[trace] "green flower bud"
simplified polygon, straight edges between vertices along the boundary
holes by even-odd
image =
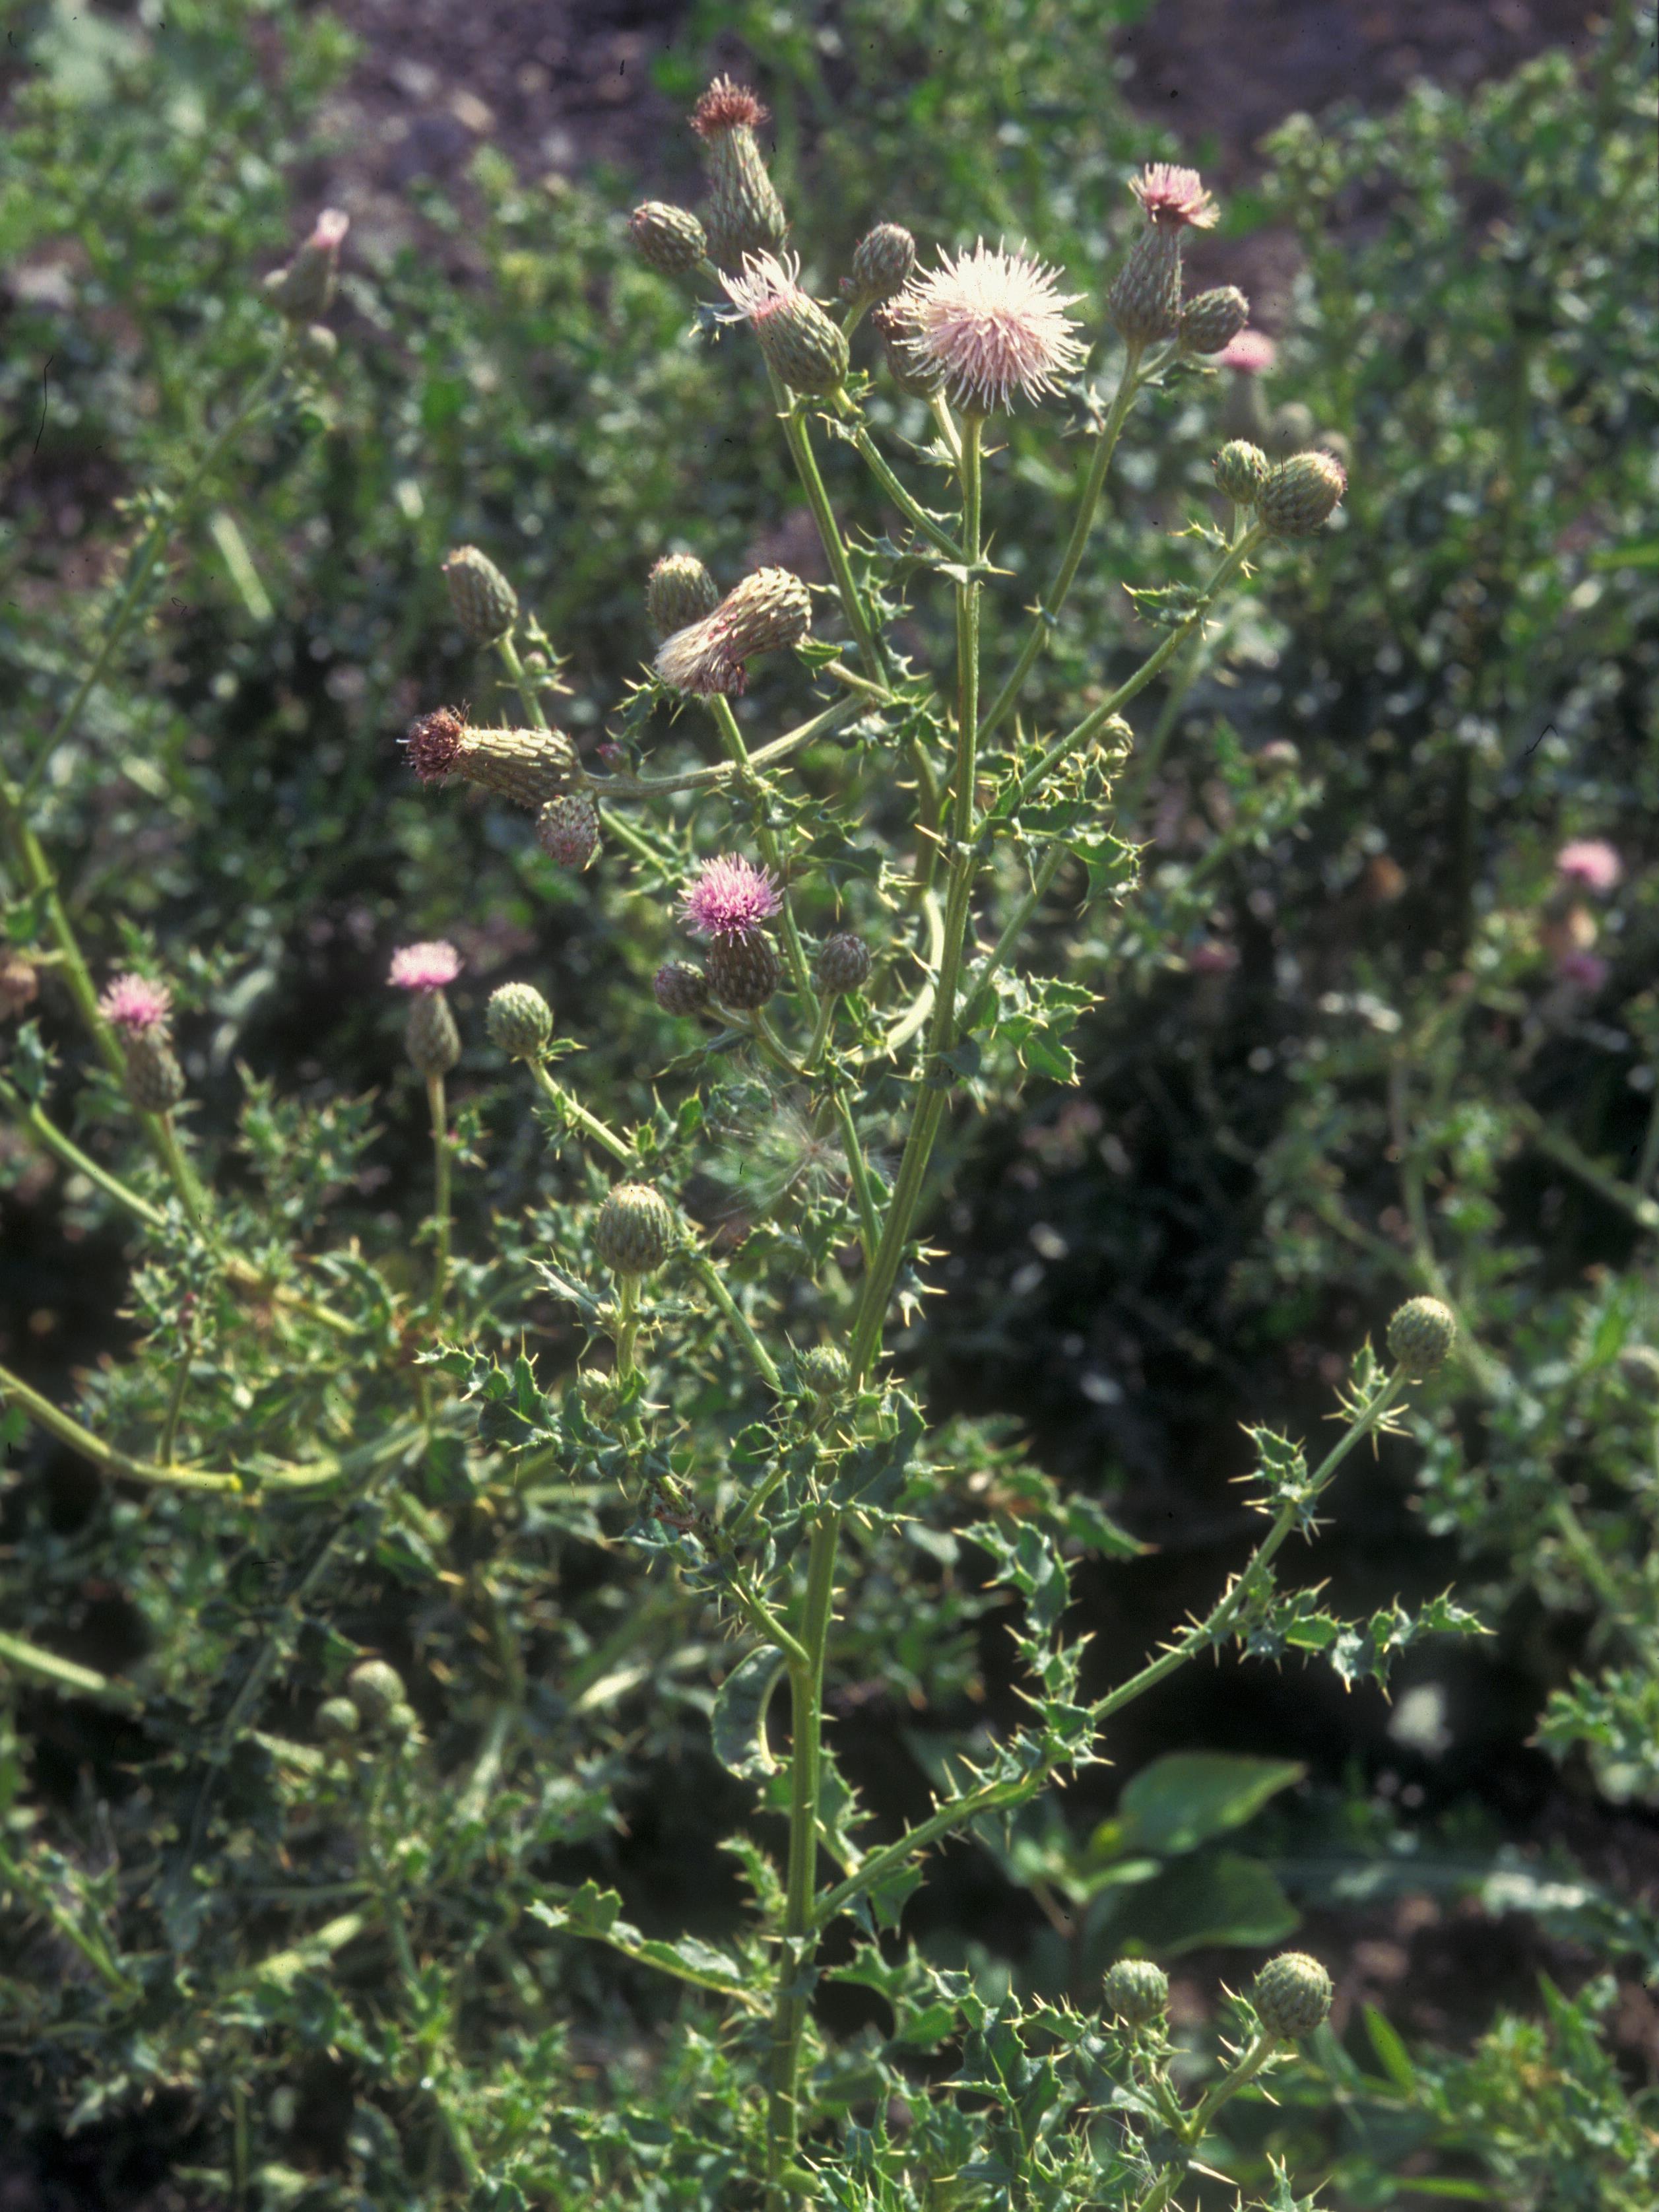
[[[512,1058],[530,1060],[541,1058],[553,1031],[553,1011],[542,994],[530,984],[511,982],[499,987],[491,995],[486,1008],[486,1028],[492,1041]]]
[[[1452,1310],[1442,1301],[1429,1296],[1418,1296],[1403,1304],[1390,1318],[1387,1333],[1388,1349],[1399,1365],[1412,1376],[1424,1376],[1438,1370],[1450,1355],[1456,1339],[1456,1321]]]
[[[265,293],[284,320],[296,327],[313,323],[326,311],[333,295],[342,243],[349,226],[349,218],[339,210],[326,209],[318,216],[312,229],[288,264],[263,279]]]
[[[1244,294],[1234,286],[1212,289],[1194,296],[1181,310],[1178,328],[1179,345],[1184,353],[1202,356],[1220,353],[1244,326],[1249,316],[1249,302]]]
[[[720,603],[718,586],[705,564],[691,554],[674,553],[657,560],[650,572],[646,586],[646,608],[649,623],[657,641],[705,617]]]
[[[1250,1993],[1251,2002],[1264,2032],[1287,2041],[1310,2034],[1327,2020],[1331,2008],[1334,1984],[1323,1965],[1305,1953],[1288,1952],[1274,1958],[1260,1971]]]
[[[165,1030],[158,1030],[126,1036],[124,1041],[126,1063],[126,1087],[132,1103],[142,1111],[160,1115],[170,1113],[180,1103],[185,1092],[185,1079]]]
[[[1153,225],[1139,234],[1107,295],[1107,313],[1114,328],[1127,344],[1145,346],[1175,336],[1180,320],[1181,228]]]
[[[1169,1984],[1166,1973],[1151,1960],[1128,1958],[1117,1960],[1105,1974],[1103,1985],[1104,2009],[1134,2028],[1147,2026],[1166,2014],[1169,1997]]]
[[[1346,475],[1340,465],[1329,454],[1317,451],[1298,453],[1273,470],[1260,490],[1256,502],[1257,517],[1272,534],[1287,539],[1314,535],[1330,517],[1346,489]]]
[[[629,221],[630,235],[636,250],[649,268],[664,276],[677,276],[695,271],[708,257],[708,242],[702,222],[689,210],[667,203],[646,202],[635,209]]]
[[[586,868],[593,858],[599,843],[600,818],[596,802],[590,790],[578,789],[548,802],[539,812],[536,829],[537,840],[544,851],[560,865],[579,872]]]
[[[701,142],[710,187],[707,228],[709,257],[724,271],[740,270],[745,254],[760,254],[778,248],[788,230],[787,216],[770,178],[754,135],[766,112],[753,93],[724,76],[712,82],[696,104],[690,125]]]
[[[410,1005],[405,1035],[407,1054],[419,1073],[429,1081],[452,1070],[461,1056],[461,1038],[451,1009],[441,988],[415,992]]]
[[[814,977],[819,988],[826,996],[842,995],[861,989],[870,973],[871,953],[862,939],[851,933],[842,932],[829,937],[820,950],[814,965]]]
[[[834,1346],[822,1345],[809,1348],[796,1356],[796,1371],[802,1388],[817,1399],[826,1400],[839,1397],[845,1391],[850,1377],[849,1364],[844,1353]]]
[[[331,367],[337,356],[339,343],[336,334],[326,325],[320,323],[312,323],[303,329],[296,342],[296,350],[302,365],[314,373],[320,374]]]
[[[782,972],[778,957],[770,939],[759,931],[714,937],[706,953],[707,980],[714,994],[725,1007],[736,1012],[755,1012],[766,1004],[779,986]]]
[[[669,962],[658,969],[653,979],[653,992],[658,1006],[669,1014],[683,1018],[697,1015],[707,1006],[710,994],[707,980],[701,971],[684,963]]]
[[[453,708],[442,708],[415,720],[403,741],[411,765],[422,782],[439,781],[456,775],[534,812],[569,787],[576,769],[575,750],[568,738],[555,729],[474,728]]]
[[[443,564],[443,574],[453,611],[463,632],[475,643],[490,645],[512,631],[518,619],[519,604],[513,586],[494,564],[476,547],[463,545],[452,550]]]
[[[319,1706],[316,1718],[318,1733],[326,1741],[342,1744],[355,1736],[360,1729],[361,1718],[357,1705],[347,1696],[330,1698]]]
[[[348,1697],[364,1723],[370,1727],[384,1726],[397,1707],[405,1702],[404,1685],[397,1670],[384,1660],[372,1659],[360,1662],[348,1674],[346,1685]]]
[[[900,391],[911,397],[931,398],[943,387],[944,369],[918,349],[912,335],[893,315],[890,308],[881,307],[874,311],[870,320],[880,336],[887,369]]]
[[[615,1273],[631,1277],[650,1273],[661,1265],[673,1245],[675,1229],[674,1214],[665,1200],[651,1186],[638,1182],[615,1185],[602,1206],[595,1225],[594,1245],[601,1261]]]
[[[872,305],[887,301],[904,289],[914,273],[917,259],[915,240],[908,230],[894,223],[881,223],[866,234],[854,251],[851,278],[843,286],[855,299]]]
[[[1272,471],[1272,465],[1259,447],[1245,440],[1231,440],[1214,459],[1213,466],[1218,487],[1227,498],[1240,506],[1253,506]]]

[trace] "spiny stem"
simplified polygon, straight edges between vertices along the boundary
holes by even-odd
[[[753,765],[730,703],[724,695],[717,694],[706,702],[723,742],[750,799],[756,838],[767,867],[782,886],[787,882],[782,852],[766,808],[764,793],[754,774]],[[790,902],[785,896],[780,917],[780,932],[792,982],[813,1018],[816,1016],[817,1004]]]
[[[887,671],[873,623],[852,573],[851,562],[820,472],[805,416],[791,398],[775,371],[768,366],[768,378],[792,458],[811,507],[848,624],[869,675],[885,684]]]
[[[784,1387],[778,1370],[757,1334],[729,1291],[715,1262],[708,1255],[699,1251],[687,1251],[687,1262],[737,1334],[758,1372],[771,1389],[781,1395]]]
[[[629,1164],[635,1157],[633,1146],[590,1113],[551,1076],[544,1063],[533,1058],[526,1063],[535,1081],[570,1124],[581,1130],[621,1164]]]

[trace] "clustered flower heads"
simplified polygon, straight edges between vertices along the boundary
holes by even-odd
[[[1060,291],[1058,273],[1023,253],[988,248],[981,240],[971,252],[941,256],[941,266],[916,277],[891,303],[891,321],[908,338],[915,359],[935,371],[954,404],[984,414],[1007,410],[1016,392],[1031,400],[1055,389],[1059,378],[1081,368],[1086,350],[1075,335],[1080,325],[1064,312],[1083,296]]]
[[[1129,186],[1147,216],[1147,228],[1134,243],[1108,294],[1108,313],[1115,329],[1129,346],[1139,348],[1177,336],[1181,325],[1181,248],[1185,229],[1213,227],[1220,211],[1196,171],[1166,163],[1148,165]],[[1232,321],[1231,314],[1212,307],[1201,319],[1200,337],[1220,331],[1216,345],[1224,345],[1241,327],[1249,306],[1244,302],[1244,313]],[[1210,347],[1194,343],[1189,350],[1208,351]]]
[[[807,586],[789,570],[768,567],[753,571],[705,617],[664,638],[654,660],[657,674],[670,688],[698,697],[742,692],[748,660],[763,652],[799,643],[810,631],[811,604]]]

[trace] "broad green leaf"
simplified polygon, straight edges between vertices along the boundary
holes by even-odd
[[[729,1771],[742,1779],[758,1779],[772,1774],[777,1766],[766,1743],[766,1718],[770,1699],[784,1664],[783,1654],[770,1644],[750,1652],[725,1679],[714,1701],[711,1719],[712,1746],[717,1759]]]
[[[1305,1770],[1299,1763],[1265,1760],[1237,1753],[1175,1753],[1158,1759],[1132,1779],[1123,1793],[1117,1818],[1101,1825],[1092,1839],[1091,1856],[1114,1856],[1130,1852],[1171,1856],[1183,1853],[1249,1820],[1273,1796],[1302,1779]]]
[[[1299,1925],[1299,1916],[1270,1869],[1262,1862],[1220,1850],[1174,1860],[1154,1881],[1124,1891],[1113,1929],[1130,1932],[1152,1952],[1169,1958],[1195,1948],[1220,1944],[1263,1946],[1283,1941]]]

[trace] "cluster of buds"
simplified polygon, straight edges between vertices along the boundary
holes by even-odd
[[[348,1674],[345,1694],[328,1698],[318,1710],[317,1724],[319,1734],[330,1743],[342,1748],[364,1733],[401,1740],[417,1735],[420,1725],[400,1674],[387,1661],[376,1659],[361,1662]]]
[[[461,1039],[444,989],[461,972],[461,958],[454,945],[441,940],[420,943],[400,948],[394,953],[390,971],[390,983],[412,994],[406,1033],[406,1048],[410,1062],[429,1084],[439,1079],[455,1066],[461,1056]]]
[[[413,769],[423,783],[441,782],[455,775],[536,813],[571,787],[578,775],[575,749],[566,734],[555,729],[475,727],[466,723],[463,711],[441,707],[414,720],[403,741]]]
[[[666,276],[682,277],[713,265],[727,272],[741,272],[746,257],[769,254],[781,246],[788,229],[787,216],[769,175],[756,136],[767,112],[752,91],[724,76],[713,81],[699,99],[688,121],[702,150],[709,188],[706,219],[669,202],[645,202],[634,210],[629,225],[631,239],[646,265]]]
[[[1299,453],[1275,465],[1254,443],[1236,438],[1223,447],[1212,463],[1218,487],[1238,508],[1253,509],[1260,523],[1275,537],[1289,539],[1314,535],[1327,522],[1347,491],[1347,474],[1341,464],[1331,453],[1319,449]]]
[[[806,585],[789,570],[768,566],[752,572],[707,614],[665,636],[654,659],[657,675],[669,688],[695,696],[738,694],[744,689],[748,660],[765,652],[798,644],[810,633],[811,600]]]
[[[132,1103],[142,1111],[167,1115],[179,1104],[185,1093],[185,1077],[173,1048],[171,1032],[172,995],[166,987],[131,972],[114,977],[99,1001],[99,1011],[119,1037],[124,1054],[127,1091]]]

